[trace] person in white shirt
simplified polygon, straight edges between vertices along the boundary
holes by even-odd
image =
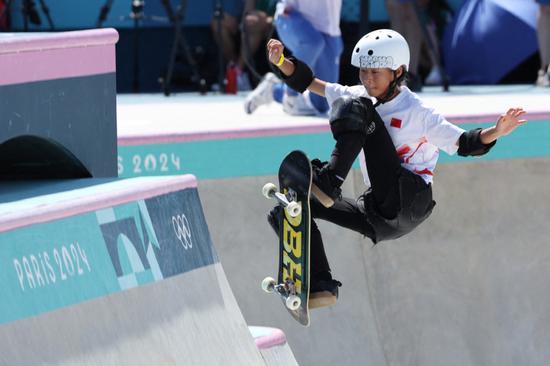
[[[274,19],[274,23],[279,37],[291,51],[293,55],[308,65],[321,79],[332,82],[338,81],[340,64],[340,57],[343,50],[343,44],[340,27],[340,17],[342,0],[281,0],[277,5]],[[258,107],[275,101],[281,103],[285,112],[291,115],[324,115],[329,109],[329,105],[324,97],[313,93],[307,93],[301,94],[285,85],[272,73],[267,73],[255,89],[246,98],[244,104],[245,113],[252,114]]]
[[[329,118],[331,130],[336,143],[329,162],[312,161],[313,175],[311,210],[313,218],[326,220],[358,232],[368,237],[375,243],[400,237],[410,232],[430,215],[435,204],[432,198],[433,175],[440,150],[465,156],[484,155],[494,146],[498,138],[507,135],[527,121],[521,117],[526,113],[522,108],[510,108],[492,127],[467,131],[450,123],[442,116],[423,104],[417,95],[401,84],[405,79],[410,57],[409,47],[405,39],[396,31],[383,29],[368,33],[358,41],[352,52],[351,64],[359,68],[360,85],[348,87],[318,79],[304,63],[293,57],[285,58],[283,54],[284,45],[276,40],[270,40],[267,45],[270,62],[279,65],[279,77],[294,89],[302,92],[306,90],[326,97],[332,107]],[[320,232],[312,219],[311,228],[311,297],[313,307],[330,305],[336,302],[340,282],[332,279]],[[342,198],[340,187],[358,154],[360,158],[362,170],[368,189],[359,199]],[[268,221],[276,230],[277,207],[268,214]]]

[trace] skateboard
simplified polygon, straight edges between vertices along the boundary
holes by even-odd
[[[266,277],[262,282],[262,289],[269,293],[275,293],[279,295],[291,315],[302,325],[308,326],[310,321],[308,303],[309,297],[310,243],[310,202],[312,171],[311,164],[307,156],[301,151],[292,151],[282,161],[278,173],[279,189],[272,183],[265,184],[262,191],[265,198],[274,199],[283,207],[278,218],[279,226],[279,263],[277,280],[271,277]]]

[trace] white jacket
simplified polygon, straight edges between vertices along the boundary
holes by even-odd
[[[455,154],[458,149],[458,139],[465,130],[447,121],[444,117],[425,105],[416,94],[412,92],[406,87],[402,86],[401,91],[394,99],[378,106],[376,109],[383,121],[396,148],[396,152],[400,158],[403,167],[419,175],[428,183],[433,183],[433,175],[439,155],[439,149],[451,155]],[[363,85],[349,87],[334,83],[327,83],[325,90],[325,95],[330,106],[336,98],[343,96],[370,97]],[[370,183],[363,153],[360,153],[360,163],[365,183],[370,187]]]

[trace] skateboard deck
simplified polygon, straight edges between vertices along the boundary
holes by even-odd
[[[312,177],[311,164],[307,156],[302,151],[292,151],[283,160],[278,171],[279,188],[278,192],[273,184],[269,183],[264,186],[264,195],[269,198],[275,198],[283,208],[278,218],[279,228],[279,262],[277,280],[268,277],[261,283],[264,291],[278,293],[290,314],[302,325],[308,326],[310,321],[308,303],[309,297],[310,237],[310,206],[309,202],[311,191],[311,181]]]

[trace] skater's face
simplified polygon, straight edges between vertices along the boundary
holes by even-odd
[[[394,79],[395,76],[399,77],[403,71],[401,67],[397,71],[397,75],[394,76],[394,72],[388,68],[371,68],[365,69],[361,68],[359,74],[362,85],[366,88],[369,95],[376,98],[383,96],[388,91],[390,84]]]

